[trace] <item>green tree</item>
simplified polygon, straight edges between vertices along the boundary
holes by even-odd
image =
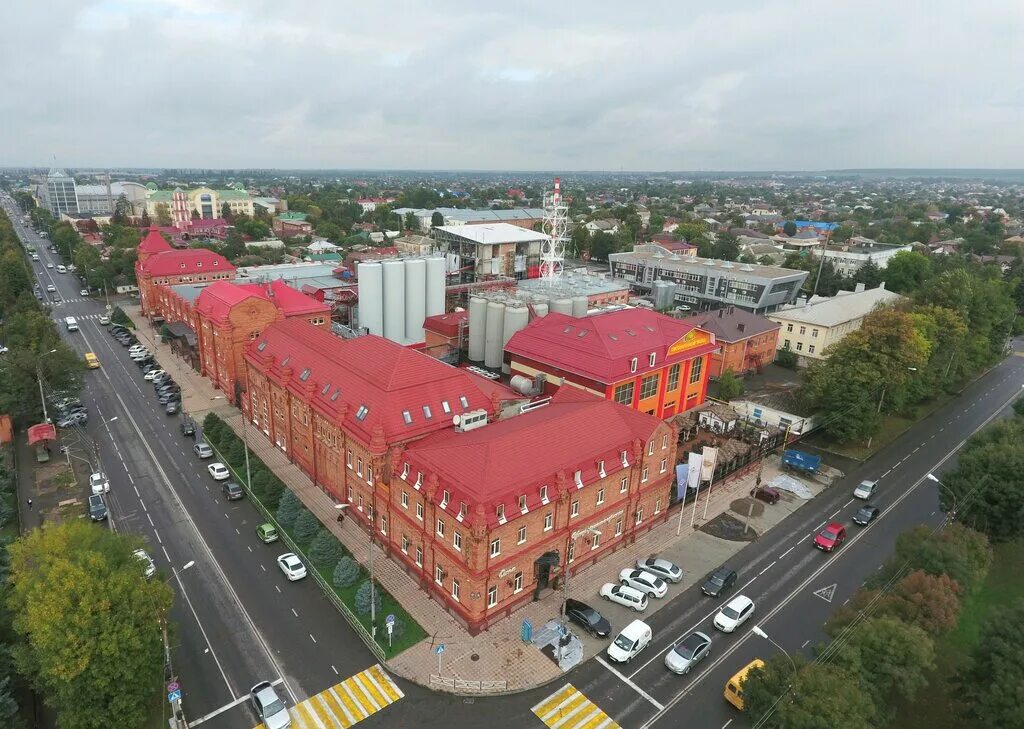
[[[921,253],[913,251],[901,251],[893,256],[888,262],[884,273],[887,289],[904,294],[910,294],[916,291],[931,277],[933,269],[931,258]]]
[[[776,351],[776,363],[780,366],[789,369],[795,369],[798,365],[798,356],[787,346],[783,346]]]
[[[419,232],[419,220],[415,214],[410,211],[405,214],[404,221],[404,226],[405,230],[413,232]]]
[[[320,568],[325,568],[331,565],[335,565],[345,554],[345,549],[330,530],[321,529],[314,538],[309,549],[309,556],[314,565]]]
[[[1024,632],[1020,629],[1024,624],[1024,600],[1019,599],[1009,606],[993,610],[983,623],[969,661],[958,673],[957,680],[960,696],[960,713],[965,725],[982,729],[1001,729],[1020,725],[1021,706],[1024,701]]]
[[[718,382],[717,390],[718,398],[725,401],[729,401],[738,397],[744,392],[744,385],[742,380],[730,369],[726,369],[722,374]]]
[[[13,616],[13,627],[19,638],[14,655],[19,668],[57,713],[59,727],[67,729],[104,729],[115,726],[144,726],[154,699],[163,690],[163,647],[158,626],[171,607],[172,591],[162,580],[145,580],[134,551],[138,541],[78,520],[31,531],[10,546],[11,566],[7,604]]]
[[[783,226],[783,231],[786,236],[792,237],[796,235],[797,231],[797,227],[794,221],[786,221]]]
[[[438,227],[444,225],[444,217],[440,212],[436,211],[432,213],[431,220],[431,227]]]
[[[131,209],[126,196],[122,193],[117,199],[115,203],[111,219],[114,224],[125,224],[130,214]]]
[[[361,614],[369,614],[371,611],[371,599],[373,604],[375,613],[379,615],[382,605],[380,592],[380,588],[374,584],[371,580],[365,580],[360,585],[356,593],[354,602],[356,610]]]
[[[22,254],[14,249],[0,252],[0,302],[5,310],[20,296],[32,291],[32,282]]]
[[[20,708],[14,695],[11,683],[11,677],[9,674],[0,679],[0,724],[7,729],[22,729],[26,726],[21,716]]]
[[[276,515],[277,522],[282,527],[286,529],[291,529],[299,515],[300,511],[304,508],[300,499],[293,491],[287,489],[282,496],[279,503]]]
[[[298,515],[294,523],[293,531],[295,540],[302,546],[305,547],[313,541],[322,529],[322,525],[316,516],[307,509],[303,508]]]
[[[359,579],[361,575],[361,569],[357,562],[350,556],[343,556],[338,560],[332,576],[332,581],[335,586],[342,589],[354,585]]]
[[[220,217],[229,222],[232,220],[233,216],[229,202],[223,202],[221,208]]]
[[[142,228],[147,229],[151,227],[152,223],[147,209],[143,209],[140,220],[140,224]]]
[[[155,206],[156,218],[156,224],[163,227],[170,226],[172,222],[169,206],[165,203],[160,202]]]
[[[731,233],[725,232],[717,234],[711,250],[712,257],[716,259],[732,261],[736,261],[740,255],[740,249],[737,237]]]
[[[779,653],[766,661],[764,668],[751,670],[742,687],[745,714],[762,729],[821,729],[825,727],[841,727],[845,729],[873,729],[877,711],[873,701],[863,689],[857,675],[837,666],[822,664],[806,664],[797,656],[798,670],[795,676],[788,659]]]
[[[959,616],[962,591],[958,583],[947,575],[932,575],[920,570],[914,570],[901,579],[890,591],[884,594],[878,589],[860,588],[850,601],[831,615],[824,625],[825,632],[833,638],[837,636],[848,626],[869,611],[873,617],[892,617],[919,627],[931,636],[938,636],[953,629]]]
[[[870,588],[881,587],[906,570],[921,570],[932,575],[947,575],[958,583],[966,595],[973,592],[987,574],[992,558],[991,548],[987,538],[982,534],[960,524],[955,523],[934,534],[928,526],[922,526],[903,532],[898,536],[893,556],[865,584]]]

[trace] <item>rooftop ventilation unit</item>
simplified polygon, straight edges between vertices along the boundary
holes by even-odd
[[[457,432],[467,432],[482,427],[486,425],[488,414],[484,408],[479,410],[471,411],[461,415],[454,415],[452,421]]]

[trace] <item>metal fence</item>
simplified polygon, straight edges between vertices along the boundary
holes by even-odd
[[[434,674],[430,674],[429,679],[431,684],[443,686],[450,688],[455,692],[466,691],[490,692],[507,691],[507,682],[503,680],[488,681],[484,680],[466,680],[455,677],[447,677]]]

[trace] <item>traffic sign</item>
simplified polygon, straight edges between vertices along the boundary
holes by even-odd
[[[385,621],[386,625],[390,626],[394,624],[396,619],[394,614],[388,614],[385,619]]]
[[[173,703],[181,700],[182,696],[182,692],[180,690],[176,690],[168,693],[168,699],[169,703]]]
[[[439,655],[444,652],[445,646],[446,645],[442,643],[437,645],[435,649],[435,653]]]
[[[178,690],[181,688],[179,683],[176,681],[171,681],[167,686],[167,692],[173,692]]]

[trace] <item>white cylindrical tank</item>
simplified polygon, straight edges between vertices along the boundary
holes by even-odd
[[[510,371],[509,366],[504,363],[504,347],[515,333],[527,326],[529,319],[529,311],[527,307],[520,305],[511,305],[505,308],[502,337],[502,369],[506,374]]]
[[[445,292],[446,284],[445,259],[439,255],[425,259],[426,271],[426,316],[432,316],[445,313]]]
[[[383,336],[382,268],[381,263],[359,263],[357,267],[358,285],[359,326],[367,329],[369,333],[379,336]]]
[[[532,395],[533,391],[534,383],[532,379],[523,375],[515,375],[510,380],[510,387],[514,390],[525,395]]]
[[[572,303],[570,299],[566,298],[551,300],[550,307],[550,311],[572,316]]]
[[[406,259],[405,264],[405,339],[410,342],[424,342],[423,322],[426,315],[426,283],[427,265],[425,259]]]
[[[543,303],[538,303],[533,306],[535,317],[542,317],[547,315],[549,310],[549,306],[547,302]]]
[[[587,315],[588,307],[588,298],[585,296],[576,296],[572,298],[571,303],[572,316],[577,317],[584,317]]]
[[[486,317],[484,365],[490,369],[497,369],[501,367],[503,356],[503,323],[505,307],[503,303],[491,301],[487,304]]]
[[[487,305],[487,300],[479,297],[472,297],[469,303],[469,326],[468,357],[471,362],[482,362],[485,357],[485,340]]]
[[[382,262],[382,286],[384,306],[384,313],[383,336],[393,341],[402,342],[405,338],[405,266],[402,261],[393,260]]]

